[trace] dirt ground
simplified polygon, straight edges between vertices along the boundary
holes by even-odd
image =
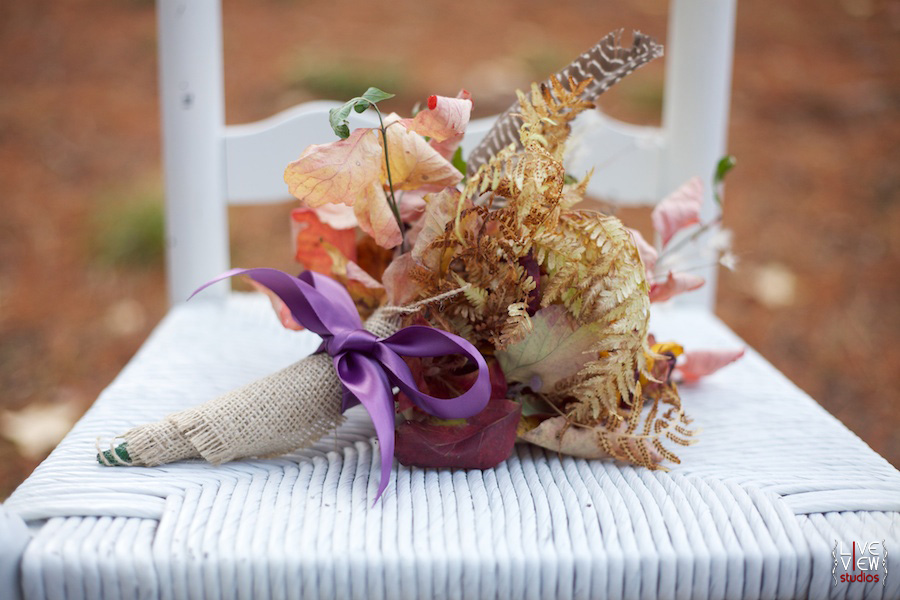
[[[900,2],[883,0],[801,0],[739,3],[729,150],[740,162],[728,181],[725,225],[733,230],[740,269],[721,275],[717,312],[735,331],[893,464],[900,466],[900,343],[900,170]],[[159,226],[161,187],[154,5],[148,0],[39,0],[0,3],[0,417],[0,499],[6,496],[45,457],[48,448],[121,369],[167,310]],[[465,86],[476,99],[477,116],[489,115],[508,104],[511,91],[560,67],[613,28],[640,29],[665,43],[666,3],[660,0],[550,2],[518,1],[430,3],[405,0],[383,3],[225,0],[224,6],[227,123],[259,119],[308,98],[349,96],[371,84],[399,93],[391,108],[404,112],[431,93],[451,95]],[[290,267],[286,205],[232,210],[234,263]],[[635,74],[603,102],[611,113],[645,123],[658,123],[663,71],[661,62]]]

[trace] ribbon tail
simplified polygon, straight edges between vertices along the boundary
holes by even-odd
[[[232,269],[205,283],[192,294],[189,299],[207,287],[224,279],[239,275],[247,276],[270,290],[284,302],[297,322],[312,331],[320,335],[329,335],[341,329],[358,329],[363,326],[349,293],[336,282],[324,276],[304,272],[299,278],[273,268],[251,268],[249,269]]]
[[[394,405],[390,382],[380,365],[373,359],[355,352],[340,353],[334,360],[334,365],[338,376],[345,388],[345,402],[347,392],[366,408],[374,425],[379,444],[381,459],[381,478],[375,501],[379,499],[389,483],[394,455],[395,433]]]

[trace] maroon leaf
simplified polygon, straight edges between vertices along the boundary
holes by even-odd
[[[493,399],[483,411],[462,425],[439,424],[432,421],[405,421],[399,425],[396,431],[395,455],[400,463],[408,466],[487,469],[495,466],[510,457],[516,438],[516,431],[521,411],[519,403],[504,399]]]

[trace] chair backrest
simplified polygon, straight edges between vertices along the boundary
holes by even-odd
[[[312,102],[294,107],[263,121],[227,127],[224,122],[224,91],[220,0],[158,0],[160,90],[162,115],[167,226],[167,264],[170,301],[182,302],[196,286],[229,268],[227,205],[284,201],[288,195],[282,177],[284,168],[306,145],[334,140],[326,114],[337,102]],[[651,204],[695,174],[708,180],[725,150],[729,108],[736,0],[671,0],[666,53],[666,71],[662,128],[639,127],[619,122],[592,110],[580,117],[581,137],[588,150],[571,166],[582,173],[595,164],[603,165],[602,176],[593,177],[588,193],[628,204]],[[715,266],[703,271],[708,283],[700,290],[687,295],[689,301],[713,308],[716,278]],[[475,120],[468,129],[462,149],[469,152],[488,131],[493,119]],[[709,218],[716,209],[708,188],[702,213]],[[360,124],[375,125],[367,113],[359,116]],[[225,294],[225,286],[218,286],[206,294]]]

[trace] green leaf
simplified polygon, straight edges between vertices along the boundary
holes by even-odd
[[[355,99],[354,110],[358,113],[362,113],[370,107],[383,100],[394,97],[394,94],[387,93],[375,87],[370,87],[362,96]]]
[[[350,134],[348,118],[352,108],[357,99],[352,99],[340,107],[330,109],[329,114],[329,122],[335,134],[342,139],[347,139]]]
[[[451,159],[451,164],[461,173],[465,176],[466,175],[467,163],[463,158],[461,146],[457,148]]]
[[[496,351],[496,356],[508,381],[523,383],[535,391],[547,394],[553,392],[557,383],[575,374],[589,361],[596,358],[596,354],[588,351],[598,342],[598,324],[578,325],[563,305],[551,305],[536,312],[532,319],[533,329],[522,341],[511,345],[504,351]]]
[[[730,170],[736,166],[736,158],[731,155],[725,155],[717,164],[714,177],[714,183],[717,184],[721,183]]]
[[[394,94],[390,94],[371,86],[362,96],[351,99],[339,108],[334,108],[329,111],[329,121],[334,132],[342,139],[347,139],[350,134],[348,119],[351,109],[358,113],[362,113],[371,106],[383,100],[394,97]]]
[[[564,177],[564,184],[577,184],[578,180],[573,176],[567,173],[566,173]]]
[[[388,93],[374,87],[370,87],[361,97],[362,99],[367,101],[373,104],[376,104],[381,101],[394,97],[394,94]]]
[[[718,161],[715,171],[713,183],[714,187],[714,192],[713,197],[717,205],[721,208],[723,203],[721,193],[721,186],[725,177],[736,165],[736,158],[731,155],[726,155]]]

